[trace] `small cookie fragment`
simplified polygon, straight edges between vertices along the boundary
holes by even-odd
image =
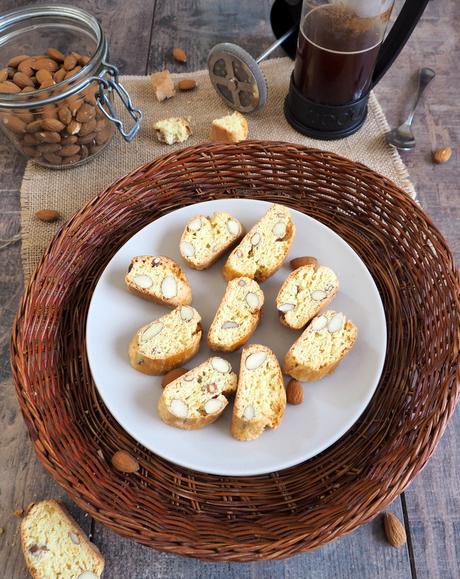
[[[239,142],[247,139],[248,135],[248,123],[244,116],[240,112],[236,111],[234,113],[212,121],[210,136],[210,141],[227,142]]]
[[[146,255],[134,257],[131,261],[125,279],[128,290],[138,296],[153,302],[175,307],[182,305],[189,305],[192,300],[192,290],[188,279],[180,266],[173,260],[164,256],[151,256]]]
[[[235,244],[244,234],[244,229],[242,225],[236,218],[225,212],[216,212],[210,217],[202,215],[198,215],[188,222],[182,234],[179,248],[182,256],[190,267],[194,269],[201,270],[208,268],[227,250]]]
[[[288,209],[281,205],[273,204],[262,217],[245,236],[229,256],[225,264],[223,272],[225,279],[230,280],[236,277],[246,276],[261,282],[265,281],[280,268],[288,253],[295,234],[295,225]]]
[[[208,335],[208,345],[213,350],[228,352],[236,350],[246,342],[256,329],[260,319],[264,300],[264,294],[257,282],[249,278],[243,277],[229,281],[225,293],[210,327]]]
[[[285,372],[297,380],[306,381],[318,380],[333,372],[343,358],[352,348],[357,338],[357,328],[343,313],[329,310],[314,318],[298,339],[294,343],[286,354],[284,363],[285,367]]]
[[[131,365],[140,372],[151,375],[161,375],[176,367],[180,366],[195,355],[198,351],[202,335],[201,323],[201,316],[193,307],[184,305],[176,308],[169,313],[140,328],[133,337],[129,346],[129,356]]]
[[[104,559],[95,545],[90,542],[82,530],[62,506],[56,500],[45,500],[31,505],[21,522],[20,531],[22,548],[28,570],[35,579],[48,579],[58,577],[90,577],[94,579],[100,578],[104,569]]]
[[[161,102],[167,99],[175,96],[175,88],[169,72],[167,69],[160,72],[154,73],[150,76],[150,79],[156,99]]]
[[[301,329],[324,307],[330,303],[338,291],[339,283],[336,274],[328,267],[312,264],[302,266],[294,270],[286,279],[279,290],[276,300],[276,305],[280,315],[280,320],[284,325],[293,329]]]
[[[174,380],[166,385],[158,402],[158,412],[160,417],[165,423],[178,428],[187,429],[196,429],[201,428],[217,420],[224,410],[228,403],[227,396],[235,392],[237,387],[237,376],[232,370],[230,363],[223,358],[213,357]]]
[[[153,129],[155,130],[155,134],[158,141],[170,145],[187,141],[192,133],[192,129],[190,123],[190,117],[185,118],[181,117],[172,117],[166,119],[160,120],[153,124]]]
[[[241,359],[237,393],[234,405],[231,428],[232,436],[239,440],[246,441],[258,438],[266,428],[277,428],[283,418],[286,406],[286,395],[281,370],[277,359],[273,352],[266,346],[255,344],[251,344],[243,349]]]

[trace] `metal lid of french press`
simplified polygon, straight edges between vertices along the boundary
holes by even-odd
[[[267,97],[267,87],[265,78],[259,67],[259,63],[263,60],[294,33],[296,27],[294,26],[289,29],[260,55],[256,60],[247,51],[237,45],[230,43],[222,43],[217,45],[210,51],[208,59],[208,69],[212,84],[217,92],[229,107],[244,113],[249,113],[259,110],[265,105]]]
[[[220,43],[211,49],[208,59],[208,68],[211,82],[219,96],[232,108],[243,113],[249,113],[261,109],[265,104],[267,97],[267,88],[265,79],[255,59],[245,50],[237,45],[230,43]]]

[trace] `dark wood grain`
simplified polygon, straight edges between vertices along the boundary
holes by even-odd
[[[460,421],[458,415],[450,424],[438,450],[424,471],[406,491],[403,506],[399,498],[392,506],[397,515],[405,518],[411,544],[400,550],[389,548],[384,541],[380,517],[351,535],[312,553],[298,556],[282,562],[261,562],[249,564],[211,564],[153,551],[121,538],[98,524],[94,525],[94,539],[106,556],[107,571],[104,576],[112,578],[238,578],[286,577],[337,578],[458,578],[460,519],[459,461]],[[420,66],[432,66],[438,74],[418,111],[414,128],[417,139],[417,149],[405,157],[421,203],[445,236],[458,260],[460,256],[460,206],[458,194],[460,122],[457,96],[460,89],[459,47],[460,5],[456,0],[430,3],[420,24],[405,50],[377,88],[377,93],[391,125],[399,123],[407,110],[407,98],[414,86],[414,74]],[[271,1],[238,3],[231,0],[178,0],[147,2],[136,0],[132,2],[84,0],[77,3],[99,17],[110,39],[111,60],[127,74],[141,74],[167,66],[171,70],[190,70],[205,67],[208,50],[217,42],[230,41],[238,43],[256,56],[273,41],[268,19]],[[37,462],[31,447],[16,403],[8,362],[9,332],[22,288],[19,243],[0,250],[0,390],[2,437],[0,484],[0,526],[6,531],[0,539],[0,567],[4,577],[14,579],[27,577],[16,533],[18,520],[12,512],[34,500],[46,497],[63,497],[63,493]],[[19,185],[25,164],[0,135],[0,238],[10,237],[19,230]],[[447,145],[453,146],[454,155],[447,165],[434,166],[431,160],[432,149]],[[171,62],[172,46],[180,46],[188,53],[187,66]],[[90,531],[91,521],[81,510],[70,508],[86,532]],[[28,0],[3,0],[2,10],[26,4]]]
[[[371,523],[360,528],[356,532],[313,552],[299,555],[282,561],[264,561],[249,563],[212,563],[159,552],[136,544],[126,539],[114,539],[113,533],[100,525],[96,525],[94,539],[106,556],[107,564],[107,578],[121,578],[126,568],[131,570],[127,576],[137,579],[150,579],[154,577],[163,577],[169,579],[276,579],[284,577],[291,579],[405,579],[410,576],[410,567],[407,546],[399,550],[389,547],[384,537],[382,518],[378,517]],[[402,519],[402,512],[399,500],[394,503],[392,510]]]
[[[110,61],[118,66],[122,74],[145,74],[147,67],[152,28],[155,0],[137,0],[125,2],[118,0],[113,1],[95,0],[80,0],[76,2],[67,2],[88,11],[98,18],[108,39],[110,48]],[[36,0],[32,2],[28,0],[3,0],[0,4],[0,11],[4,11],[28,5],[53,4],[66,4],[65,1],[55,0]]]

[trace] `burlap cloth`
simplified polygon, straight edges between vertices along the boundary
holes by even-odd
[[[66,220],[92,198],[115,180],[143,163],[183,146],[205,142],[208,138],[210,123],[214,118],[228,114],[229,110],[217,95],[210,83],[207,70],[173,76],[182,78],[189,77],[196,79],[199,88],[192,92],[177,93],[174,98],[162,103],[156,102],[147,76],[124,76],[122,81],[136,105],[143,111],[145,116],[141,130],[133,142],[126,144],[118,134],[103,153],[87,164],[66,170],[49,170],[31,163],[27,165],[21,188],[22,257],[25,279],[29,278],[54,233],[62,223],[52,224],[42,223],[33,216],[36,211],[46,208],[57,209]],[[369,113],[365,124],[359,132],[348,138],[336,141],[319,141],[308,138],[296,132],[286,121],[283,112],[283,103],[287,90],[293,62],[287,58],[265,61],[262,66],[267,81],[269,92],[267,104],[263,110],[248,117],[250,139],[285,141],[332,151],[365,164],[393,181],[414,198],[415,192],[406,168],[397,152],[385,142],[384,135],[388,128],[387,120],[376,98],[372,93],[369,103]],[[153,121],[170,116],[191,116],[194,133],[185,145],[166,146],[156,142],[151,126]]]

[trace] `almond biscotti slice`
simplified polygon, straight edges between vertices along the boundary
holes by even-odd
[[[232,416],[231,433],[238,440],[252,440],[258,438],[267,427],[274,428],[278,427],[284,415],[286,404],[286,394],[281,371],[277,358],[267,346],[253,344],[244,348],[242,353],[237,393]]]
[[[31,504],[21,522],[20,529],[21,542],[26,564],[30,573],[35,579],[67,578],[97,579],[101,577],[104,567],[104,559],[95,545],[91,543],[78,525],[62,506],[56,500],[46,500]]]
[[[132,339],[129,348],[129,356],[131,365],[137,370],[150,375],[158,375],[163,374],[180,365],[194,356],[198,352],[202,334],[201,323],[201,316],[192,306],[179,306],[170,312],[138,330]]]
[[[264,302],[264,294],[257,282],[247,277],[242,277],[228,282],[226,290],[209,330],[208,337],[208,345],[213,350],[229,352],[236,350],[246,342],[255,330],[259,322]]]
[[[236,243],[244,235],[244,229],[240,222],[229,214],[225,212],[216,212],[210,217],[199,215],[192,219],[186,226],[183,232],[180,243],[180,253],[191,268],[198,270],[202,270],[211,266],[222,254]]]
[[[189,281],[180,266],[173,260],[167,257],[161,256],[144,256],[133,257],[128,268],[128,272],[125,277],[125,281],[129,291],[148,300],[165,305],[176,307],[180,305],[189,305],[192,300],[192,291]]]
[[[300,267],[291,273],[282,284],[276,299],[276,305],[280,315],[280,320],[285,326],[295,329],[301,329],[324,307],[330,303],[338,290],[339,284],[336,274],[328,267],[311,264]]]
[[[224,410],[228,403],[227,396],[235,392],[237,387],[237,375],[233,372],[229,362],[219,357],[213,357],[168,384],[164,389],[158,403],[158,412],[160,417],[165,423],[178,428],[187,429],[199,429],[217,420]]]
[[[352,349],[357,337],[357,327],[341,313],[329,310],[314,319],[291,347],[285,357],[285,372],[297,380],[308,381],[317,380],[333,372],[341,360]]]
[[[236,248],[232,251],[225,264],[223,272],[225,279],[229,280],[242,276],[247,276],[262,283],[279,269],[287,255],[295,235],[295,226],[288,209],[283,206],[275,204],[270,207],[266,213],[245,236]]]

